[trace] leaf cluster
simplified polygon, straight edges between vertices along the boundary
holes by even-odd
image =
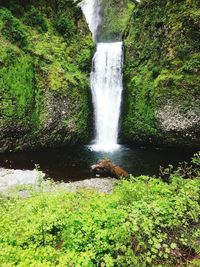
[[[27,38],[27,34],[26,29],[22,23],[15,17],[12,14],[8,9],[1,9],[0,12],[0,18],[2,18],[3,23],[4,23],[2,28],[1,31],[4,37],[11,42],[18,45],[19,47],[23,47],[27,45],[28,41]]]

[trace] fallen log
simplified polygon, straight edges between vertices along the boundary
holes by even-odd
[[[91,166],[91,170],[95,175],[99,175],[103,177],[109,177],[118,178],[123,177],[125,178],[129,176],[129,175],[125,170],[111,162],[112,161],[105,159],[101,159],[103,160],[98,161],[98,163],[94,165]]]

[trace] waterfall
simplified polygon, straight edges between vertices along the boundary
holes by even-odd
[[[96,133],[94,144],[91,148],[95,150],[112,151],[118,147],[117,142],[118,138],[119,122],[121,104],[122,92],[123,88],[122,77],[123,53],[123,46],[122,42],[117,42],[105,43],[101,42],[97,44],[97,49],[93,59],[92,69],[90,77],[90,81],[94,110],[95,129]],[[86,0],[82,2],[81,7],[93,36],[94,40],[97,40],[98,29],[101,23],[99,0]]]

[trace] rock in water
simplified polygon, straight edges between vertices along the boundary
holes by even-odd
[[[118,178],[123,177],[127,177],[130,175],[127,172],[120,167],[116,165],[109,160],[108,160],[102,159],[104,160],[100,160],[97,164],[91,166],[91,171],[96,175],[100,175],[106,177],[111,177]]]

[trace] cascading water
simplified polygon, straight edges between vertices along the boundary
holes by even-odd
[[[95,116],[95,128],[96,132],[95,143],[91,148],[95,150],[110,151],[114,150],[118,147],[117,142],[118,137],[119,121],[121,102],[123,86],[122,79],[123,50],[123,46],[122,42],[115,42],[111,43],[97,43],[97,50],[93,59],[93,65],[90,79]],[[81,5],[83,12],[89,25],[89,27],[93,35],[94,40],[97,40],[97,32],[101,21],[99,0],[84,0]]]

